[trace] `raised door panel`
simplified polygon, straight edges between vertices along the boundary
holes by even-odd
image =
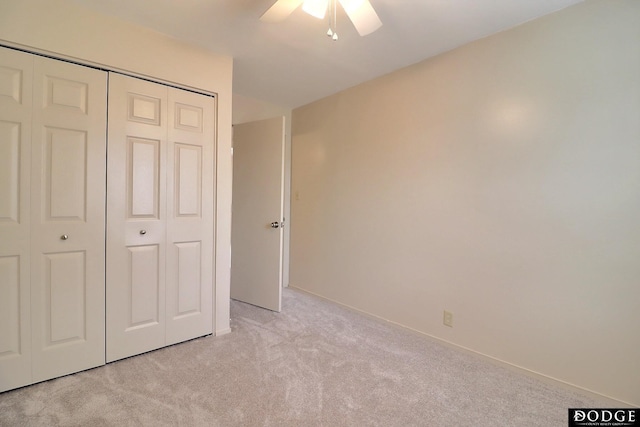
[[[159,214],[160,184],[159,168],[160,156],[160,140],[145,139],[133,137],[127,137],[127,187],[128,191],[127,198],[127,217],[131,220],[139,219],[160,220]]]
[[[175,143],[174,147],[175,149],[175,197],[174,201],[176,218],[195,218],[200,219],[202,215],[202,178],[203,146],[189,145],[179,143]]]
[[[86,162],[88,145],[88,134],[83,130],[46,127],[44,131],[44,143],[42,147],[42,176],[43,192],[41,202],[44,206],[43,218],[44,222],[63,221],[84,223],[86,217],[87,201],[87,166]]]
[[[166,160],[166,126],[167,88],[160,85],[112,73],[110,77],[109,104],[109,122],[107,220],[107,361],[112,361],[165,346],[165,320],[166,194],[165,172]]]
[[[177,294],[176,309],[173,317],[177,318],[202,313],[202,290],[200,285],[201,281],[202,246],[201,242],[182,242],[175,244],[177,256]]]
[[[53,347],[84,341],[86,337],[87,315],[85,300],[86,287],[85,272],[87,268],[85,251],[43,254],[44,274],[44,286],[45,293],[44,306],[48,312],[44,318],[45,326],[45,333],[44,348],[48,350]]]
[[[31,183],[31,307],[32,311],[33,379],[38,381],[105,364],[104,353],[104,247],[106,148],[106,99],[107,81],[105,72],[36,56],[34,60],[34,100],[32,136]]]
[[[161,311],[160,303],[159,285],[160,271],[161,267],[159,263],[159,249],[158,245],[147,245],[141,246],[129,247],[128,281],[127,285],[130,298],[127,302],[129,322],[126,330],[135,330],[159,324]]]
[[[212,303],[213,281],[213,218],[215,119],[215,98],[171,88],[169,92],[168,160],[167,183],[167,236],[168,246],[167,269],[167,345],[212,333],[213,317]]]
[[[20,52],[0,47],[0,392],[25,385],[31,382],[30,283],[29,257],[30,247],[30,219],[29,215],[32,87],[33,56]]]
[[[2,256],[0,259],[0,360],[19,356],[21,352],[20,307],[20,256]]]
[[[14,225],[20,224],[20,198],[21,178],[20,174],[21,152],[21,144],[20,137],[22,124],[18,122],[7,121],[0,119],[0,223]]]
[[[29,384],[32,380],[31,371],[31,348],[29,290],[29,265],[26,256],[16,255],[0,255],[0,392]]]
[[[8,101],[20,105],[26,100],[30,104],[30,97],[25,95],[24,84],[26,76],[30,85],[31,80],[30,76],[32,64],[32,57],[27,57],[30,55],[4,48],[0,48],[2,51],[2,62],[0,66],[0,97],[5,98],[5,102]]]

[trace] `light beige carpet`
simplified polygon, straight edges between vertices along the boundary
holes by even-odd
[[[289,289],[284,292],[283,313],[277,314],[238,302],[232,302],[232,334],[219,337],[206,337],[121,361],[88,371],[9,392],[0,394],[0,426],[368,426],[539,426],[567,426],[567,408],[599,406],[592,398],[544,383],[523,374],[499,367],[475,355],[459,352],[415,333],[356,313],[299,291]]]

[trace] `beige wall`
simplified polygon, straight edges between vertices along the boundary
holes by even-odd
[[[291,285],[295,286],[492,357],[638,406],[640,399],[640,0],[597,0],[584,3],[474,43],[293,111],[293,171]],[[454,313],[454,328],[442,326],[444,309]]]
[[[2,0],[0,4],[0,43],[87,64],[96,65],[184,87],[217,94],[218,106],[216,193],[216,315],[215,331],[219,334],[229,332],[229,291],[231,188],[231,154],[232,58],[214,55],[206,51],[177,41],[152,31],[126,23],[117,19],[99,15],[68,2],[57,0]]]

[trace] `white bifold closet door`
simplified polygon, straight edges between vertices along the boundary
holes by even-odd
[[[106,117],[107,74],[101,71],[7,49],[0,48],[0,391],[105,364],[104,258]]]
[[[0,392],[25,385],[31,381],[31,335],[30,296],[31,292],[30,277],[30,179],[32,103],[33,57],[24,53],[6,49],[0,49]]]
[[[213,329],[213,218],[214,136],[215,98],[121,75],[111,72],[109,87],[109,117],[107,235],[107,361],[112,361],[212,333]]]
[[[34,77],[34,102],[32,136],[31,219],[31,291],[33,359],[33,381],[39,381],[105,364],[105,279],[105,242],[106,108],[106,72],[35,56]]]

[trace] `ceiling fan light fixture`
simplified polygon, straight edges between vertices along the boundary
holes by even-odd
[[[305,12],[315,17],[320,19],[324,19],[327,10],[329,5],[329,0],[304,0],[302,8]]]
[[[279,0],[270,8],[262,15],[260,19],[264,22],[274,23],[279,22],[286,18],[296,9],[303,3],[303,0]]]
[[[361,36],[367,35],[375,31],[383,25],[369,0],[338,0]]]
[[[337,40],[336,30],[337,22],[337,2],[341,5],[358,32],[362,37],[375,31],[383,25],[369,0],[277,0],[274,4],[262,15],[260,19],[265,22],[278,22],[286,18],[296,9],[301,5],[304,12],[323,20],[329,10],[330,15],[329,22],[330,31],[327,35],[331,37],[333,40]]]
[[[364,0],[339,0],[340,3],[345,10],[352,11],[356,10],[360,8],[364,2]]]

